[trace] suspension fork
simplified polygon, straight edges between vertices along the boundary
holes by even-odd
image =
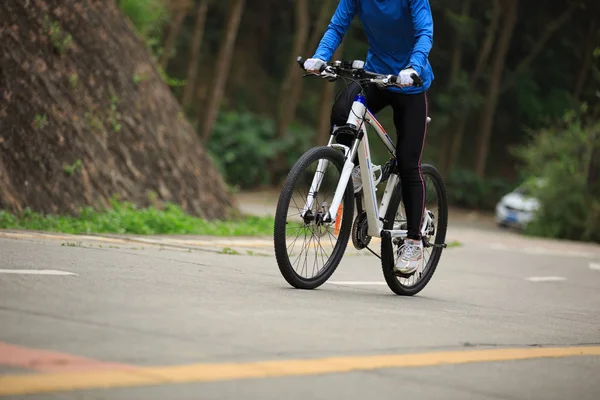
[[[333,144],[334,135],[331,135],[327,147],[340,148],[344,150],[346,161],[344,164],[332,203],[329,210],[337,209],[339,206],[350,177],[354,165],[351,161],[352,157],[356,153],[360,140],[356,140],[352,147],[352,148],[339,144]],[[322,182],[323,180],[324,172],[328,166],[329,160],[321,159],[318,163],[304,207],[300,217],[304,217],[307,212],[312,209]],[[331,222],[332,218],[331,211],[324,218],[324,222]]]
[[[304,207],[300,215],[304,218],[306,212],[312,209],[315,200],[323,180],[324,173],[328,166],[329,161],[321,158],[318,162],[317,168],[310,187]],[[334,136],[330,134],[330,138],[327,146],[331,146],[333,142]]]

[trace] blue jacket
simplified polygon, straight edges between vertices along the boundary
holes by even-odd
[[[354,17],[358,13],[360,19],[369,44],[369,49],[365,63],[365,69],[372,72],[386,74],[397,74],[406,67],[412,66],[423,80],[423,86],[402,88],[394,87],[389,89],[405,93],[420,93],[429,88],[434,76],[428,57],[433,41],[433,23],[430,6],[428,0],[339,0],[339,4],[313,58],[318,58],[328,62],[340,44]]]

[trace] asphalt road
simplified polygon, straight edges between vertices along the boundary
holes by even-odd
[[[351,251],[328,283],[313,292],[290,289],[279,274],[269,239],[161,238],[114,239],[0,232],[0,396],[18,399],[354,399],[396,399],[404,396],[415,399],[600,399],[600,246],[527,239],[508,233],[456,227],[449,232],[449,240],[460,240],[461,246],[447,249],[429,286],[414,298],[395,297],[385,284],[376,257]],[[239,254],[218,254],[228,246]]]

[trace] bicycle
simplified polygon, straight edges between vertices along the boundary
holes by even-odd
[[[274,248],[279,269],[283,277],[292,287],[300,289],[314,289],[325,283],[335,271],[342,259],[351,235],[354,247],[359,250],[366,249],[381,259],[382,271],[388,287],[397,295],[412,296],[418,293],[427,285],[436,269],[444,248],[448,219],[448,210],[445,184],[439,171],[433,165],[423,164],[420,169],[424,179],[431,179],[431,184],[425,182],[426,202],[434,195],[439,201],[436,209],[425,207],[421,230],[424,247],[422,262],[414,273],[407,275],[394,274],[393,268],[396,258],[394,247],[400,245],[407,235],[406,222],[403,210],[400,180],[396,163],[394,143],[382,126],[367,108],[363,83],[371,82],[384,86],[396,84],[396,76],[372,73],[364,69],[364,61],[335,61],[324,65],[318,74],[312,73],[304,75],[321,77],[332,82],[343,79],[360,83],[361,90],[354,100],[345,125],[334,128],[327,145],[315,147],[304,153],[296,162],[288,174],[280,192],[274,221]],[[372,164],[368,136],[367,125],[372,127],[392,156],[381,169]],[[350,180],[357,154],[363,188],[356,194]],[[368,247],[373,237],[381,239],[381,256]],[[376,186],[387,181],[381,202],[377,205]],[[298,255],[294,258],[297,241],[304,234],[304,242]],[[295,195],[295,185],[309,189],[306,194]],[[303,277],[301,273],[310,269],[312,263],[312,277]],[[290,214],[288,209],[293,202],[297,213]],[[417,75],[412,75],[416,85],[423,84]],[[307,257],[310,247],[315,249],[314,257]],[[333,172],[334,179],[325,181],[328,172]],[[298,234],[294,240],[287,241],[290,234]],[[304,60],[299,56],[297,60],[303,69]],[[332,201],[324,201],[323,197],[333,195]],[[317,268],[318,261],[323,261],[323,267]],[[432,121],[427,115],[427,125]],[[355,205],[357,214],[353,221]],[[331,254],[326,251],[330,244]],[[302,175],[307,170],[308,176]]]

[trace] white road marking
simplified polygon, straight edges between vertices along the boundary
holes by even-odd
[[[596,270],[600,271],[600,264],[598,263],[589,263],[589,268],[592,270]]]
[[[327,283],[335,285],[381,285],[386,285],[386,282],[376,281],[329,281],[331,282],[327,282]]]
[[[19,274],[42,275],[76,275],[78,274],[66,271],[54,270],[42,270],[12,269],[0,269],[0,273],[11,274]]]
[[[559,281],[563,281],[567,279],[565,277],[551,276],[544,276],[542,277],[529,277],[525,278],[525,280],[533,282],[544,282]]]

